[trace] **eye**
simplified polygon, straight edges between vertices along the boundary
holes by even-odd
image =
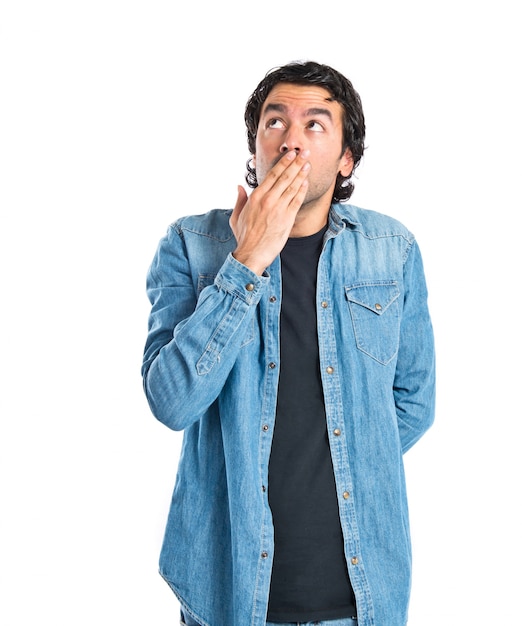
[[[278,129],[283,128],[283,124],[281,120],[277,118],[273,118],[269,120],[268,121],[266,125],[267,128],[273,128]]]
[[[320,123],[314,120],[312,120],[307,124],[307,128],[315,132],[321,132],[325,129],[324,128]]]

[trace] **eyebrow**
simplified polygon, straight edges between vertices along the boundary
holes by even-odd
[[[331,120],[333,120],[330,110],[323,108],[318,107],[314,107],[305,111],[305,117],[316,116],[322,115],[327,117]],[[275,112],[286,113],[288,108],[284,105],[276,103],[268,103],[262,115],[264,115],[272,111]]]

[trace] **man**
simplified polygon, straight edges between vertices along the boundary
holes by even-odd
[[[326,65],[295,62],[269,72],[250,97],[245,112],[251,161],[247,166],[251,195],[240,187],[234,211],[217,210],[176,220],[160,244],[148,275],[148,294],[152,304],[143,368],[145,391],[153,414],[171,429],[185,430],[177,477],[160,560],[160,571],[182,604],[182,624],[209,626],[255,626],[310,623],[334,626],[404,626],[407,621],[411,555],[402,456],[432,424],[434,413],[434,349],[421,257],[414,237],[404,226],[389,217],[344,204],[353,191],[351,177],[363,154],[365,127],[360,98],[346,78]]]

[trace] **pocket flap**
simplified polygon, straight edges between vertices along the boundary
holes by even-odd
[[[355,285],[345,287],[346,291],[346,296],[349,301],[362,306],[378,315],[382,315],[388,308],[400,295],[399,289],[396,281],[388,282],[366,283]]]

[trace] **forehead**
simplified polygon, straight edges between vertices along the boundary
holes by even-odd
[[[330,111],[334,119],[341,119],[342,115],[342,106],[337,102],[332,100],[330,92],[326,89],[322,87],[313,85],[301,85],[290,83],[279,83],[272,88],[263,104],[261,112],[261,117],[264,113],[269,105],[279,105],[283,107],[290,113],[304,115],[309,109],[324,109]]]

